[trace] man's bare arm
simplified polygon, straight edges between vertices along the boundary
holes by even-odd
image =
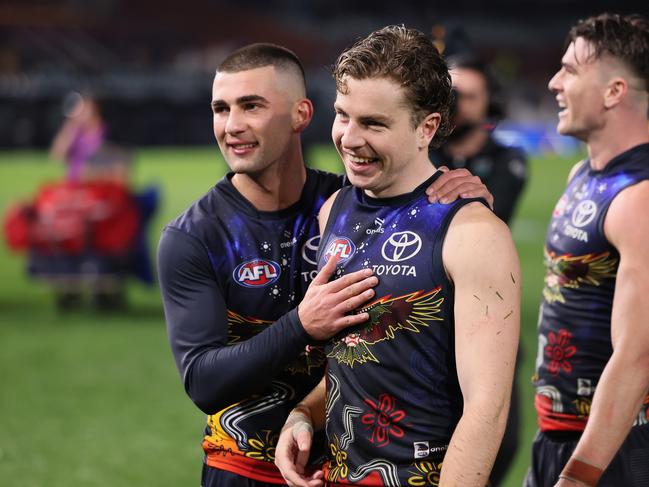
[[[649,182],[644,182],[624,190],[616,197],[610,207],[606,217],[604,228],[607,238],[618,250],[620,254],[613,305],[611,326],[613,353],[606,366],[599,381],[594,395],[586,428],[573,454],[572,458],[602,471],[606,469],[629,432],[649,388],[649,327],[646,320],[649,315],[649,301],[646,297],[649,290],[649,222],[644,218],[636,218],[630,226],[628,215],[642,215],[649,206]],[[557,485],[575,485],[567,479],[563,479]]]
[[[520,306],[520,272],[517,254],[508,227],[481,204],[475,203],[462,208],[452,222],[444,243],[443,260],[455,287],[455,331],[457,372],[464,400],[463,414],[455,430],[443,463],[440,486],[484,486],[487,481],[504,432],[509,407],[519,334]]]

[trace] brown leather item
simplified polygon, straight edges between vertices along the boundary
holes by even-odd
[[[572,480],[578,481],[591,487],[596,487],[597,483],[602,475],[603,470],[597,467],[593,466],[575,458],[570,458],[560,475]]]

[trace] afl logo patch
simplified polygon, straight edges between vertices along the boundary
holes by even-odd
[[[328,260],[332,256],[336,257],[340,260],[345,260],[350,258],[355,252],[356,248],[353,242],[349,239],[345,237],[334,237],[328,245],[324,255],[325,260]]]
[[[246,287],[263,287],[273,283],[279,278],[281,271],[280,265],[273,261],[261,259],[254,259],[245,262],[236,267],[233,273],[234,280],[239,284]]]

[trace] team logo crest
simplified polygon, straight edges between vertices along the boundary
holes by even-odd
[[[262,259],[254,259],[245,262],[236,267],[233,273],[234,280],[239,284],[245,287],[263,287],[273,283],[279,278],[281,271],[279,264],[273,261]]]
[[[415,256],[421,249],[422,245],[422,241],[418,234],[410,231],[395,232],[385,241],[381,249],[382,256],[387,260],[391,262],[399,262],[407,260]]]
[[[331,256],[336,257],[340,260],[346,260],[352,257],[356,250],[356,247],[353,242],[349,239],[345,237],[334,237],[330,242],[325,252],[324,257],[327,261]]]

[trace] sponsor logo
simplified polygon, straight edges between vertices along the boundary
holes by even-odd
[[[597,206],[594,201],[590,200],[581,201],[573,211],[571,220],[574,227],[581,228],[588,224],[595,218],[597,211]]]
[[[279,264],[270,260],[260,259],[254,259],[245,262],[236,267],[233,272],[233,276],[236,282],[241,285],[247,287],[263,287],[273,283],[279,278],[281,271]]]
[[[280,243],[280,248],[288,248],[293,246],[297,243],[297,239],[295,238],[294,238],[290,241],[288,241]]]
[[[422,441],[420,442],[413,442],[414,456],[415,459],[427,458],[430,454],[435,454],[444,453],[448,449],[448,445],[430,447],[428,441]]]
[[[422,245],[422,241],[418,234],[410,231],[395,232],[385,241],[381,249],[382,256],[387,260],[391,262],[399,262],[407,260],[415,256],[421,249]]]
[[[370,235],[375,234],[380,234],[384,233],[384,227],[383,229],[384,220],[377,217],[374,221],[376,227],[372,229],[366,229],[366,234]]]
[[[592,387],[592,383],[590,379],[578,378],[577,381],[577,395],[582,396],[591,396],[594,392],[594,388]]]
[[[320,235],[317,235],[307,240],[302,247],[301,252],[302,258],[308,263],[313,265],[317,265],[317,254],[320,242]]]
[[[345,237],[335,237],[329,244],[325,252],[325,260],[327,260],[331,257],[337,257],[341,260],[346,260],[350,258],[354,253],[356,249],[354,243],[349,239]]]
[[[579,229],[567,224],[563,231],[564,235],[577,240],[585,242],[588,242],[588,233],[583,230]]]
[[[429,454],[430,449],[429,442],[425,441],[423,442],[413,442],[414,452],[414,458],[417,459],[426,458]]]
[[[372,269],[377,276],[385,275],[404,276],[408,276],[417,277],[415,266],[395,264],[387,264],[385,265],[381,264],[379,265],[372,265]]]

